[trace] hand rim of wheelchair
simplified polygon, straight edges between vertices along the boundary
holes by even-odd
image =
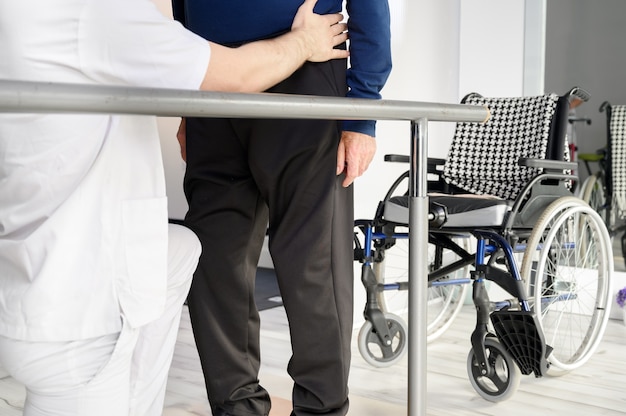
[[[559,370],[570,371],[580,367],[588,361],[597,349],[605,331],[608,320],[607,308],[609,307],[608,297],[611,293],[609,289],[610,285],[610,277],[604,278],[606,282],[603,291],[606,293],[600,305],[594,309],[603,311],[600,318],[592,318],[593,323],[589,325],[590,329],[591,335],[583,338],[588,341],[580,346],[575,355],[570,358],[574,359],[576,355],[578,358],[571,362],[564,362],[558,357],[560,349],[554,349],[549,358],[552,367]],[[604,224],[598,213],[590,207],[581,205],[577,207],[572,207],[561,213],[555,223],[558,228],[573,214],[577,213],[586,214],[597,217],[595,220],[600,223]],[[544,316],[542,313],[542,302],[535,300],[536,309],[537,315],[543,326]],[[553,227],[545,241],[550,245],[557,233],[557,228]],[[546,251],[540,259],[538,272],[541,274],[548,253]],[[609,239],[608,232],[605,237],[598,242],[604,245],[605,253],[607,249],[605,242]],[[602,231],[606,229],[602,227],[596,227]],[[597,299],[595,304],[598,305]]]
[[[596,292],[595,304],[600,306],[594,309],[587,331],[575,353],[568,358],[569,363],[559,358],[561,350],[558,345],[553,345],[557,335],[556,329],[553,339],[546,339],[546,343],[554,348],[548,359],[551,365],[548,375],[559,375],[582,366],[595,352],[605,331],[609,315],[607,309],[610,305],[610,291],[612,267],[612,253],[610,253],[610,239],[604,222],[597,212],[582,200],[572,196],[558,198],[547,207],[538,221],[527,243],[527,247],[537,247],[541,242],[543,246],[550,246],[561,227],[570,216],[577,213],[589,215],[593,224],[594,230],[600,233],[596,242],[601,254],[605,254],[599,261],[608,262],[598,279],[602,279],[602,285]],[[534,273],[542,277],[550,250],[541,249],[540,255],[536,270],[533,270],[534,256],[525,254],[522,264],[520,275],[525,282],[528,298],[533,300],[532,307],[545,333],[546,324],[542,314],[542,293],[533,293],[532,277]]]

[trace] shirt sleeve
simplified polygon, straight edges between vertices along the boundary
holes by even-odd
[[[391,51],[390,12],[387,0],[349,0],[347,4],[350,59],[350,67],[347,73],[348,97],[357,98],[381,99],[380,93],[387,80],[392,68]],[[345,120],[344,125],[344,130],[359,132],[375,137],[375,120],[362,121],[356,120]]]
[[[151,0],[90,0],[84,10],[79,23],[79,51],[81,70],[95,81],[108,84],[163,88],[190,89],[198,89],[203,81],[210,58],[210,47],[207,41],[187,30],[178,22],[163,16]]]

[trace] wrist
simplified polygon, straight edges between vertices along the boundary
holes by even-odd
[[[302,58],[302,64],[312,58],[314,54],[315,50],[315,43],[313,37],[309,34],[307,30],[299,28],[299,29],[292,30],[291,34],[294,36],[295,40],[294,41],[298,51],[296,55]]]

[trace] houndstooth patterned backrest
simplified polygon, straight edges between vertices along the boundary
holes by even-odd
[[[556,94],[528,97],[500,98],[485,98],[476,93],[465,97],[464,103],[487,106],[491,112],[490,119],[485,123],[457,123],[454,137],[444,168],[443,176],[447,182],[474,194],[489,194],[513,201],[528,181],[539,172],[538,169],[518,166],[519,158],[532,158],[545,159],[549,149],[552,121],[555,117],[560,97]],[[561,139],[560,147],[564,145]]]
[[[618,209],[617,216],[623,219],[626,215],[626,105],[611,105],[609,126],[610,136],[610,147],[612,186],[612,195]]]

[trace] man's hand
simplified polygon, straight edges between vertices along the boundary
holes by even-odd
[[[176,136],[180,146],[181,154],[182,158],[186,163],[186,119],[182,117]]]
[[[304,36],[304,46],[308,51],[308,60],[314,62],[323,62],[332,59],[347,58],[349,54],[346,50],[334,49],[334,47],[345,42],[348,38],[346,22],[342,23],[343,15],[339,13],[324,15],[319,15],[313,12],[313,9],[318,0],[305,0],[298,10],[291,27],[293,32],[301,32]]]
[[[337,176],[345,171],[346,176],[342,184],[345,187],[350,186],[356,178],[360,176],[366,171],[374,156],[376,151],[376,142],[374,137],[362,133],[343,131],[341,139],[338,149],[337,164]]]

